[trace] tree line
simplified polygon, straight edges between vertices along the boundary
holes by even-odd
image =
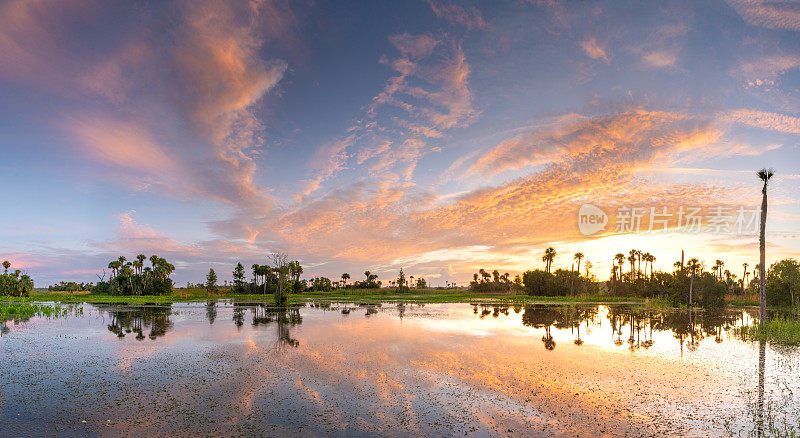
[[[149,259],[143,254],[139,254],[131,262],[124,256],[120,256],[115,260],[109,262],[108,267],[111,271],[109,280],[105,280],[105,272],[98,283],[91,289],[92,293],[115,295],[166,295],[172,293],[173,283],[170,277],[176,268],[165,259],[154,254]],[[151,266],[145,266],[148,260]]]

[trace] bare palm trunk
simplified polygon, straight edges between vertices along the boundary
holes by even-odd
[[[759,243],[760,255],[759,277],[760,289],[760,321],[763,328],[766,323],[766,301],[765,278],[765,231],[767,215],[767,207],[768,203],[767,198],[767,180],[765,180],[762,190],[762,201],[761,212],[760,235]]]

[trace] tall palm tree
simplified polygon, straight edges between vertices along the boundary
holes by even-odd
[[[557,254],[556,250],[552,247],[548,247],[545,251],[542,260],[546,265],[546,272],[550,273],[551,269],[552,263]]]
[[[633,249],[629,251],[629,255],[627,259],[630,263],[631,267],[631,283],[637,275],[636,274],[636,266],[635,264],[637,259],[637,255],[638,251],[634,249]]]
[[[744,262],[743,265],[744,270],[742,280],[742,294],[746,293],[745,292],[745,288],[746,280],[748,273],[748,267],[749,267],[748,263]]]
[[[654,267],[653,265],[656,260],[656,257],[653,255],[649,253],[647,253],[648,258],[647,259],[647,260],[650,264],[650,266],[651,280],[654,276]]]
[[[716,279],[720,280],[722,279],[724,263],[722,260],[717,259],[715,262],[714,266],[715,276]]]
[[[690,309],[693,305],[693,280],[697,272],[702,269],[702,265],[697,258],[691,258],[687,263],[687,267],[689,268],[691,276],[690,282],[689,295],[689,303]]]
[[[768,182],[774,174],[774,170],[764,168],[757,172],[759,179],[763,181],[760,232],[759,246],[760,252],[760,268],[759,272],[760,290],[760,320],[763,327],[766,323],[766,301],[765,278],[765,234],[768,204],[767,195],[767,190]]]
[[[619,279],[622,280],[622,268],[624,264],[625,260],[625,255],[622,253],[617,253],[614,257],[614,259],[616,263],[619,267],[618,269],[619,273]]]
[[[637,260],[637,279],[641,274],[641,264],[643,253],[641,250],[637,250],[636,252]]]
[[[581,261],[584,257],[584,255],[582,252],[578,252],[574,254],[574,260],[577,260],[578,264],[577,265],[577,271],[580,276],[580,267]]]
[[[8,273],[8,269],[11,267],[11,263],[7,260],[4,260],[6,261],[3,261],[2,265],[4,269],[4,273],[6,274]]]
[[[260,270],[260,266],[257,264],[253,264],[251,267],[253,274],[253,280],[254,286],[258,286],[258,278]]]
[[[155,270],[157,263],[158,265],[159,257],[156,255],[152,255],[149,259],[151,263],[153,271],[154,270]]]
[[[653,278],[653,262],[656,261],[656,256],[653,255],[648,252],[642,254],[642,259],[644,262],[644,272],[645,278],[647,275],[647,264],[650,263],[650,278]]]
[[[347,279],[348,280],[350,279],[350,275],[347,273],[343,273],[341,276],[343,282],[346,286]]]

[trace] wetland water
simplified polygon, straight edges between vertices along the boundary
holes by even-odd
[[[287,312],[274,313],[263,307],[222,302],[162,306],[82,305],[82,312],[59,318],[2,322],[0,345],[0,436],[122,436],[166,435],[345,436],[452,436],[757,436],[759,423],[767,435],[797,425],[800,412],[800,350],[794,347],[744,342],[734,336],[734,328],[756,316],[740,310],[718,313],[658,312],[627,305],[503,306],[459,304],[309,304]]]

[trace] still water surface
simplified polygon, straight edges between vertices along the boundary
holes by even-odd
[[[0,329],[0,435],[119,436],[169,435],[342,436],[466,436],[758,436],[759,424],[766,435],[797,426],[800,415],[800,350],[794,347],[744,342],[734,337],[734,328],[757,316],[740,310],[720,313],[657,312],[626,305],[548,306],[503,306],[456,304],[309,304],[290,311],[274,313],[262,306],[223,302],[158,306],[82,305],[82,314],[55,319],[33,318],[26,321],[5,321]]]

